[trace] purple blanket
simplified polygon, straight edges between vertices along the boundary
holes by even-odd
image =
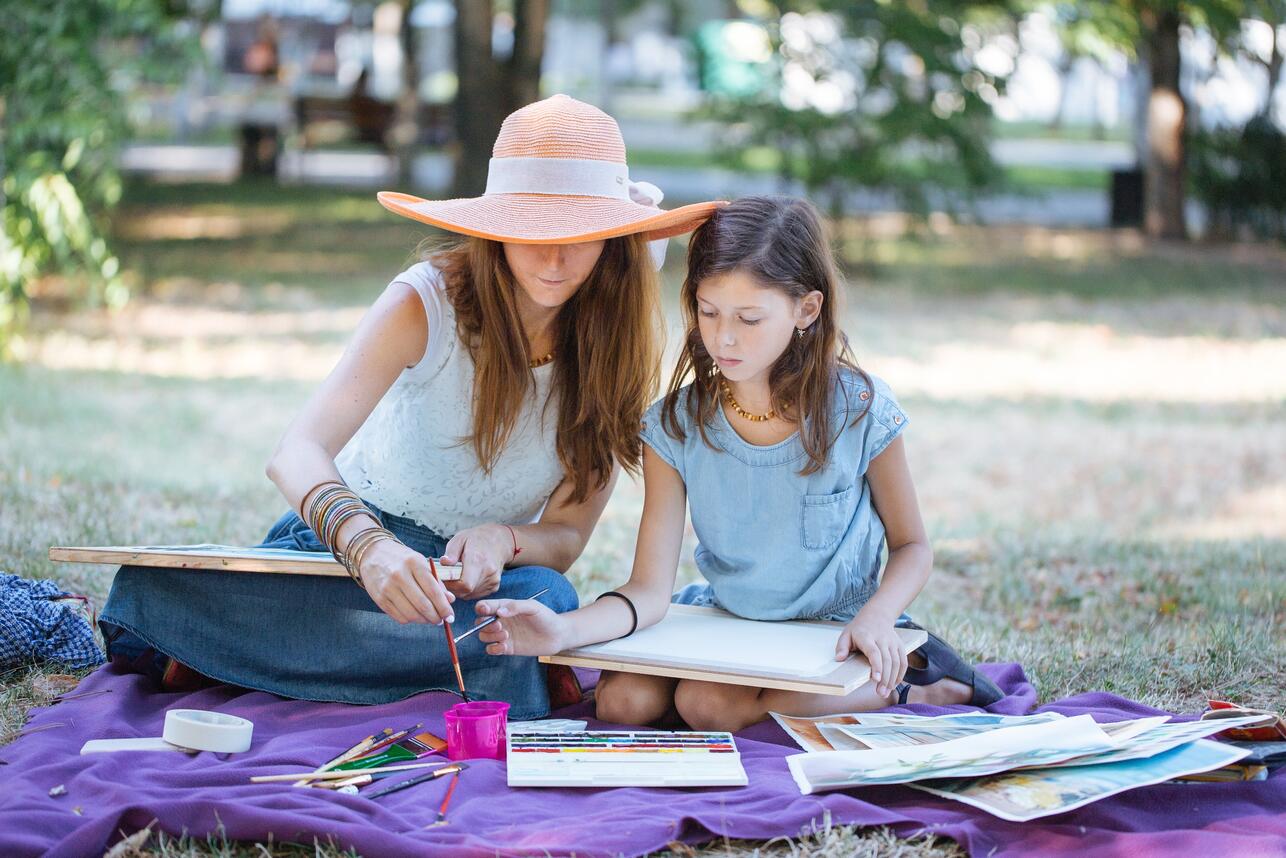
[[[123,674],[106,666],[85,679],[78,692],[110,689],[108,693],[67,701],[35,713],[29,726],[64,725],[23,737],[0,751],[0,853],[8,858],[33,855],[98,855],[122,837],[157,819],[159,830],[203,836],[222,828],[228,839],[311,843],[316,838],[369,856],[641,855],[677,840],[694,844],[719,836],[759,839],[793,835],[828,812],[833,824],[886,825],[905,837],[925,830],[955,839],[975,855],[1065,854],[1286,856],[1286,772],[1260,783],[1165,784],[1142,788],[1057,816],[1023,824],[1004,821],[970,807],[903,787],[875,787],[811,796],[800,795],[783,758],[800,750],[771,721],[747,729],[737,738],[750,784],[741,788],[671,789],[508,789],[501,761],[475,762],[461,777],[448,814],[450,825],[426,830],[447,786],[444,778],[376,800],[279,784],[249,784],[249,775],[296,772],[323,763],[362,737],[385,727],[424,721],[428,729],[443,735],[442,711],[456,699],[440,692],[374,707],[302,702],[222,687],[189,694],[154,694],[140,676]],[[78,756],[83,741],[95,738],[160,736],[167,708],[219,709],[255,722],[253,749],[227,758],[161,752]],[[1158,714],[1152,709],[1106,693],[1088,693],[1042,707],[1071,715],[1089,713],[1104,721]],[[986,671],[1010,694],[990,710],[1017,715],[1031,710],[1036,694],[1017,664],[986,666]],[[588,718],[590,707],[586,703],[555,715]],[[903,710],[936,715],[951,710],[909,705]],[[67,793],[51,798],[49,791],[60,784]]]

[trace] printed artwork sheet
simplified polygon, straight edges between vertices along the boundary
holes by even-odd
[[[1208,740],[1197,740],[1147,758],[1086,765],[1024,769],[974,778],[921,781],[909,786],[935,795],[963,802],[1004,819],[1021,822],[1065,812],[1128,790],[1223,767],[1239,760],[1248,754],[1247,750]]]
[[[1000,728],[962,738],[924,745],[897,746],[879,749],[798,754],[787,758],[787,763],[802,793],[806,794],[855,786],[898,783],[941,777],[975,777],[1030,765],[1045,765],[1114,749],[1114,741],[1087,714],[1053,721]]]

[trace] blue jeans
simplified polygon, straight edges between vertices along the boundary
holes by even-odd
[[[112,657],[133,663],[149,648],[180,661],[204,675],[226,683],[300,699],[366,704],[391,702],[426,690],[457,690],[442,626],[400,624],[381,611],[364,590],[346,577],[167,569],[121,566],[99,620]],[[513,721],[543,717],[549,710],[544,667],[533,657],[489,656],[475,634],[458,644],[461,666],[470,697],[510,702]],[[525,598],[545,587],[551,588],[539,601],[560,613],[578,607],[577,592],[562,574],[546,567],[527,566],[504,570],[499,590],[487,598]],[[385,513],[372,506],[372,511],[401,542],[426,556],[440,557],[448,540],[410,519]],[[327,551],[304,521],[291,510],[279,519],[259,546],[318,552]],[[460,599],[453,604],[457,633],[474,625],[474,602]]]

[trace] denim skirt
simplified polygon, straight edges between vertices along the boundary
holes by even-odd
[[[377,607],[368,594],[349,578],[124,566],[119,568],[99,620],[111,659],[138,664],[151,651],[176,659],[204,675],[225,683],[299,699],[364,704],[387,703],[429,690],[458,691],[442,626],[398,623]],[[513,721],[543,717],[549,710],[544,668],[535,657],[489,656],[475,634],[458,644],[462,671],[470,698],[509,701]],[[560,613],[578,608],[577,592],[562,574],[546,567],[524,566],[504,570],[499,590],[486,598],[525,598],[548,586],[540,601]],[[368,504],[381,523],[410,548],[435,559],[444,552],[447,539],[410,519],[388,514]],[[278,520],[259,547],[325,552],[326,548],[295,512],[289,511]],[[474,602],[459,599],[453,604],[456,634],[474,626]]]

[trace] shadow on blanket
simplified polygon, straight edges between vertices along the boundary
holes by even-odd
[[[800,751],[773,722],[761,723],[738,734],[749,786],[738,788],[666,789],[508,789],[503,762],[474,762],[453,796],[449,826],[426,829],[448,784],[432,782],[373,801],[365,797],[247,782],[250,775],[294,772],[323,763],[370,732],[418,721],[442,736],[442,713],[456,698],[430,692],[392,704],[368,707],[286,700],[269,694],[218,687],[185,694],[155,694],[144,679],[106,666],[84,680],[79,691],[111,690],[34,712],[29,727],[57,724],[0,750],[0,855],[100,855],[108,845],[154,821],[165,832],[202,836],[222,830],[229,840],[330,842],[368,857],[393,856],[641,855],[677,840],[695,844],[720,836],[761,840],[795,835],[828,812],[833,824],[887,825],[903,837],[926,831],[957,840],[975,855],[1112,853],[1117,855],[1188,854],[1286,855],[1286,772],[1260,783],[1164,784],[1137,789],[1067,813],[1030,823],[1008,823],[976,809],[903,787],[875,787],[811,796],[800,795],[783,758]],[[91,738],[160,736],[167,708],[214,709],[247,717],[256,724],[253,750],[221,759],[213,754],[138,753],[79,756],[79,747]],[[1088,693],[1040,707],[1070,715],[1089,713],[1102,722],[1158,714],[1157,710],[1105,693]],[[1031,711],[1037,696],[1018,664],[984,665],[984,670],[1009,694],[989,711],[1019,715]],[[586,702],[554,713],[555,717],[590,718],[593,707]],[[969,710],[908,705],[896,709],[925,715]],[[61,784],[66,794],[48,795]]]

